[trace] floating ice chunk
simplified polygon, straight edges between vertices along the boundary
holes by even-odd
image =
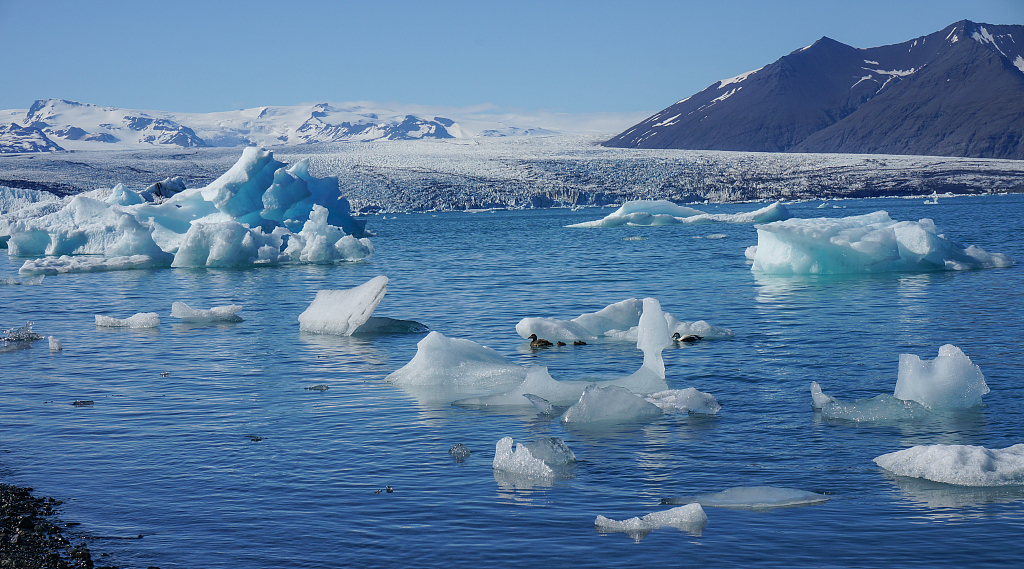
[[[819,385],[816,381],[812,381],[810,387],[810,391],[812,399],[812,407],[816,409],[821,409],[829,403],[837,401],[832,397],[823,393]]]
[[[218,321],[227,322],[239,322],[243,319],[235,313],[242,310],[243,306],[234,304],[230,305],[214,307],[210,309],[195,309],[182,302],[175,302],[172,304],[171,317],[178,318],[185,322],[196,323],[201,323]]]
[[[541,460],[550,467],[567,466],[577,462],[577,458],[573,452],[563,440],[557,437],[550,437],[524,445],[530,450],[531,455],[535,458]]]
[[[990,254],[975,246],[964,248],[938,234],[934,222],[926,218],[916,222],[895,222],[883,210],[869,214],[842,218],[789,219],[757,226],[758,243],[755,249],[747,251],[747,256],[753,260],[752,270],[773,274],[829,274],[904,271],[962,270],[1011,266],[1015,262],[1008,255]]]
[[[548,415],[561,415],[566,409],[566,407],[558,406],[551,404],[548,400],[533,394],[527,393],[522,395],[533,404],[541,414]]]
[[[158,313],[138,313],[124,320],[102,315],[95,315],[95,322],[96,326],[107,327],[147,328],[159,327],[160,322]]]
[[[639,200],[626,202],[619,209],[600,220],[579,223],[566,226],[572,228],[618,227],[623,225],[638,226],[657,226],[693,223],[729,222],[736,223],[764,223],[787,219],[791,216],[786,207],[778,202],[754,211],[735,214],[708,214],[692,208],[681,206],[665,200]]]
[[[519,476],[530,478],[554,478],[555,472],[543,460],[534,457],[529,449],[523,444],[517,444],[513,452],[513,438],[505,437],[497,442],[493,464],[493,469],[507,472]]]
[[[138,255],[109,257],[63,255],[59,257],[46,257],[25,261],[18,273],[24,275],[36,275],[40,276],[70,273],[82,273],[134,269],[145,269],[165,267],[170,263],[163,260],[159,261],[147,255]]]
[[[700,534],[703,530],[707,523],[707,516],[700,504],[694,503],[663,511],[650,513],[642,517],[636,517],[620,521],[613,520],[601,515],[597,516],[595,520],[595,528],[600,532],[608,533],[613,532],[625,532],[638,541],[642,540],[649,532],[664,527],[674,527],[689,533]]]
[[[663,499],[661,504],[699,504],[705,507],[717,507],[752,510],[768,510],[778,508],[797,507],[823,503],[828,500],[829,496],[823,494],[795,489],[767,486],[755,486],[753,487],[737,487],[728,489],[721,492],[691,496],[685,496]]]
[[[571,320],[531,317],[522,319],[516,326],[517,333],[524,339],[533,334],[552,341],[573,341],[577,340],[592,341],[600,337],[621,341],[635,342],[638,338],[638,327],[643,308],[643,300],[632,298],[608,306],[596,312],[585,314]],[[678,332],[682,335],[693,334],[699,335],[707,339],[720,339],[732,337],[734,333],[728,329],[712,325],[703,320],[688,322],[679,320],[669,313],[663,313],[668,324],[669,338],[673,332]]]
[[[4,331],[2,336],[0,336],[0,342],[32,342],[43,338],[43,336],[37,333],[32,330],[33,323],[28,321],[25,325],[19,328],[11,328]]]
[[[62,345],[61,341],[53,336],[49,336],[48,339],[49,350],[52,352],[55,351],[62,351]]]
[[[902,400],[886,394],[882,394],[870,399],[858,399],[852,402],[842,401],[828,396],[830,401],[825,402],[820,409],[822,418],[859,422],[877,422],[914,419],[927,417],[931,415],[929,410],[916,402]]]
[[[938,482],[963,486],[1003,486],[1024,484],[1024,444],[1018,444],[1002,449],[989,449],[979,446],[938,444],[913,447],[879,456],[873,460],[879,466],[899,476],[922,478]]]
[[[695,388],[691,387],[680,390],[667,390],[644,396],[645,400],[653,404],[665,412],[684,412],[700,414],[716,414],[722,408],[713,395],[699,391]]]
[[[421,386],[444,389],[451,392],[501,392],[522,383],[526,376],[526,368],[515,364],[494,350],[467,339],[448,338],[439,332],[433,331],[417,343],[417,353],[406,365],[387,376],[386,380],[399,386]]]
[[[367,321],[387,292],[388,277],[380,275],[354,288],[338,290],[324,290],[318,291],[315,298],[308,308],[298,318],[301,331],[317,333],[350,336]]]
[[[585,389],[578,402],[571,406],[559,419],[564,423],[576,425],[601,423],[606,424],[643,421],[659,417],[663,414],[662,409],[628,390],[617,386],[599,387],[594,384]]]
[[[916,401],[930,409],[955,409],[972,407],[981,403],[982,397],[990,391],[978,366],[973,364],[968,356],[954,345],[947,344],[940,347],[937,358],[929,361],[920,359],[916,354],[900,354],[898,378],[893,396],[899,399]]]

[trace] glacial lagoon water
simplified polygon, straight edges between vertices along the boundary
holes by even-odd
[[[811,277],[765,277],[752,273],[742,251],[757,240],[754,226],[733,223],[570,230],[568,224],[602,218],[610,209],[401,214],[369,217],[376,253],[367,261],[326,266],[286,266],[246,270],[168,269],[50,276],[37,285],[0,285],[0,327],[15,327],[32,320],[36,332],[60,338],[64,350],[50,353],[46,341],[0,351],[0,479],[64,500],[61,516],[93,551],[97,563],[122,567],[203,568],[518,566],[620,567],[693,565],[785,567],[1010,566],[1024,562],[1024,487],[966,488],[892,476],[871,462],[878,455],[921,444],[971,444],[1001,449],[1024,441],[1024,195],[943,198],[934,206],[913,198],[787,204],[796,217],[845,216],[886,210],[894,220],[933,219],[946,237],[1018,259],[1013,268],[976,271]],[[734,330],[734,339],[670,347],[664,353],[669,385],[712,393],[722,406],[717,415],[673,415],[603,430],[578,430],[528,408],[484,410],[458,407],[388,384],[383,377],[410,361],[423,334],[339,337],[300,333],[296,319],[320,289],[350,288],[381,274],[390,277],[388,292],[374,315],[416,320],[450,337],[472,339],[522,364],[545,365],[556,379],[623,376],[637,370],[643,358],[633,343],[598,342],[533,351],[515,332],[515,324],[527,315],[572,318],[627,298],[657,297],[663,309],[684,320],[703,320]],[[947,342],[958,346],[980,367],[991,390],[980,407],[914,419],[871,422],[825,420],[811,408],[810,381],[844,401],[893,392],[901,352],[929,359]],[[645,535],[599,532],[593,523],[599,514],[617,521],[667,509],[661,498],[719,492],[738,486],[775,486],[824,493],[831,499],[813,506],[760,511],[706,507],[708,522],[700,535],[664,527]],[[579,458],[569,477],[535,482],[496,473],[491,466],[496,442],[506,435],[521,443],[559,436]],[[175,300],[199,308],[241,303],[241,323],[186,324],[169,316]],[[95,314],[126,318],[138,312],[159,312],[159,328],[137,330],[96,327]],[[0,279],[16,276],[22,261],[0,251]],[[753,204],[697,206],[714,214],[749,211]],[[446,451],[458,442],[473,453],[458,463]]]

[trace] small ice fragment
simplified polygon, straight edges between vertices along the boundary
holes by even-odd
[[[71,403],[74,406],[90,406],[94,405],[94,401],[90,400],[76,400]]]
[[[449,449],[448,453],[458,462],[462,462],[471,455],[471,451],[467,447],[461,443],[458,443]]]
[[[628,534],[638,542],[650,532],[663,527],[675,527],[683,531],[700,535],[707,523],[707,516],[699,503],[692,503],[667,510],[650,513],[642,517],[636,517],[621,521],[613,520],[601,515],[596,516],[595,527],[599,532],[623,532]]]
[[[48,336],[49,349],[51,352],[56,351],[62,351],[62,345],[61,341],[53,336]]]
[[[330,386],[323,384],[320,384],[311,386],[303,388],[306,390],[324,392],[328,390]]]
[[[575,463],[577,460],[575,455],[562,439],[555,437],[549,437],[526,445],[532,456],[542,461],[549,466],[566,466]]]
[[[877,465],[899,476],[922,478],[938,482],[963,486],[983,487],[1017,485],[1024,485],[1024,444],[1018,444],[1002,449],[989,449],[981,446],[936,444],[917,446],[879,456],[873,460]]]
[[[196,323],[202,323],[219,321],[226,322],[239,322],[243,319],[235,313],[241,310],[243,306],[234,304],[223,306],[214,307],[210,309],[195,309],[182,302],[175,302],[172,304],[171,317],[178,318],[185,322]]]
[[[691,496],[685,496],[663,499],[661,503],[670,505],[698,503],[706,507],[719,507],[737,509],[764,510],[812,505],[822,503],[828,500],[829,496],[819,493],[790,488],[786,488],[767,486],[756,486],[752,487],[737,487],[728,489],[721,492]]]
[[[554,476],[554,471],[543,460],[533,457],[529,449],[523,444],[517,444],[513,452],[513,439],[509,437],[504,437],[496,443],[495,457],[492,464],[493,469],[508,472],[520,476],[530,478],[550,478]]]
[[[32,330],[33,323],[28,321],[25,325],[19,328],[11,328],[4,331],[0,341],[5,342],[19,342],[23,341],[28,342],[35,341],[43,338],[43,336],[37,333]]]
[[[680,390],[667,390],[644,396],[644,399],[666,412],[685,412],[699,414],[716,414],[722,408],[713,395],[699,391],[695,388],[692,387]]]
[[[352,335],[358,328],[368,320],[387,292],[388,277],[380,275],[354,288],[338,290],[320,290],[310,305],[298,318],[301,331],[324,334],[332,334],[346,336]]]
[[[550,402],[543,398],[532,394],[527,393],[523,395],[526,398],[537,408],[540,413],[545,414],[554,414],[555,408]]]
[[[810,391],[812,399],[812,407],[816,409],[822,409],[827,404],[835,401],[835,398],[832,397],[823,393],[819,385],[816,381],[812,381],[810,387]]]
[[[95,322],[96,326],[107,327],[147,328],[159,327],[160,322],[158,313],[138,313],[124,320],[102,315],[95,315]]]
[[[923,360],[913,354],[900,354],[899,369],[894,395],[897,399],[917,401],[929,409],[956,409],[972,407],[981,403],[982,397],[990,391],[978,366],[972,363],[969,357],[954,345],[947,344],[940,347],[937,358],[929,361]]]

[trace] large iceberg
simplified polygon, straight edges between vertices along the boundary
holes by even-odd
[[[309,174],[306,159],[290,166],[274,159],[271,151],[249,147],[233,167],[207,187],[183,190],[165,199],[150,192],[138,193],[119,185],[112,190],[96,190],[54,202],[0,187],[0,204],[11,202],[0,213],[0,238],[6,238],[10,256],[47,257],[24,263],[21,274],[73,272],[152,267],[248,267],[256,265],[294,263],[327,263],[364,259],[374,251],[363,222],[350,216],[348,201],[341,196],[336,177],[316,179]],[[94,255],[72,261],[63,256]]]
[[[798,507],[823,503],[829,499],[827,495],[798,489],[767,486],[755,486],[751,487],[736,487],[715,493],[676,497],[664,499],[660,503],[670,505],[696,503],[706,507],[718,507],[735,509],[758,510],[768,510],[778,508]]]
[[[894,395],[898,399],[915,401],[930,409],[956,409],[972,407],[981,403],[982,397],[990,391],[979,368],[957,347],[948,343],[940,347],[937,358],[933,360],[924,360],[913,354],[900,354],[899,369]]]
[[[786,207],[778,202],[754,211],[735,214],[710,214],[665,200],[637,200],[626,202],[614,212],[600,220],[583,222],[566,226],[572,228],[618,227],[623,225],[636,226],[656,226],[698,223],[729,222],[734,223],[764,223],[787,219],[791,216]]]
[[[635,342],[638,338],[638,327],[643,308],[643,300],[631,298],[607,306],[597,312],[584,314],[570,320],[563,320],[547,317],[530,317],[522,319],[516,326],[517,333],[523,338],[529,338],[531,334],[553,341],[592,341],[599,338]],[[733,336],[732,330],[712,325],[702,320],[691,322],[679,320],[666,311],[665,316],[669,338],[674,333],[678,333],[682,336],[697,335],[705,339],[718,339],[729,338]]]
[[[989,253],[976,246],[963,247],[939,234],[932,219],[899,222],[892,220],[884,210],[869,214],[840,218],[790,219],[756,226],[758,234],[758,245],[748,248],[746,256],[753,261],[752,270],[770,274],[831,274],[912,271],[963,270],[1012,266],[1015,261],[1006,254]]]
[[[943,483],[965,486],[993,486],[1024,485],[1024,444],[1018,444],[1002,449],[989,449],[979,446],[938,444],[918,446],[882,455],[873,460],[877,465],[899,476],[922,478]]]
[[[625,532],[639,542],[651,531],[664,527],[674,527],[686,532],[697,534],[702,532],[708,521],[707,516],[700,504],[694,503],[662,511],[650,513],[641,517],[635,517],[621,521],[610,519],[602,515],[598,515],[595,520],[595,528],[602,533]]]

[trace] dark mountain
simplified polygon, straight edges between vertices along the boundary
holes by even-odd
[[[894,45],[860,50],[825,37],[758,70],[719,82],[671,106],[603,144],[612,147],[661,148],[782,152],[906,154],[1024,159],[1024,26],[977,24],[964,20],[927,36]]]

